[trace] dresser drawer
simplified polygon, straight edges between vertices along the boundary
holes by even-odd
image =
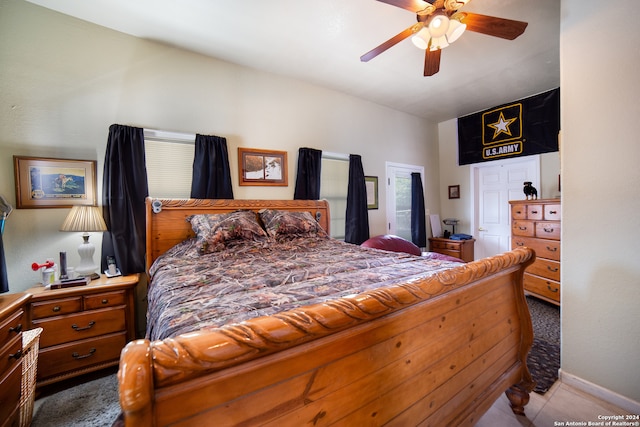
[[[84,309],[87,310],[96,309],[106,307],[110,307],[125,304],[126,294],[123,290],[119,292],[114,292],[97,294],[84,296]]]
[[[560,262],[546,259],[542,258],[536,258],[535,262],[525,270],[529,273],[549,279],[556,281],[560,281]]]
[[[525,290],[557,302],[560,303],[560,283],[558,282],[530,274],[526,273],[524,275],[524,286]]]
[[[36,319],[73,313],[77,312],[82,310],[82,298],[78,296],[76,297],[64,298],[40,302],[35,302],[31,304],[32,319]]]
[[[517,236],[533,237],[535,234],[535,227],[533,221],[519,220],[513,220],[512,223],[512,235]]]
[[[515,220],[520,219],[527,219],[527,205],[519,205],[515,204],[511,206],[511,218]]]
[[[4,346],[3,345],[19,335],[21,331],[26,329],[25,314],[23,310],[17,310],[17,311],[10,316],[10,317],[0,324],[0,347]]]
[[[558,204],[555,204],[551,205],[545,205],[544,208],[544,218],[545,220],[556,221],[560,221],[561,219],[561,206]]]
[[[122,332],[52,347],[39,351],[39,361],[37,375],[39,381],[51,377],[68,372],[88,367],[93,365],[105,363],[112,361],[117,364],[119,360],[121,350],[127,344],[126,332]]]
[[[557,261],[560,261],[561,252],[560,241],[548,240],[523,237],[512,237],[512,248],[523,247],[528,247],[532,249],[536,252],[536,257],[545,258]]]
[[[0,378],[2,385],[0,388],[0,423],[5,423],[0,425],[17,426],[19,421],[19,405],[21,390],[22,368],[21,363],[17,363],[3,378]]]
[[[118,307],[87,311],[69,315],[50,318],[43,320],[38,320],[33,322],[33,327],[42,327],[43,331],[40,338],[40,347],[43,348],[49,346],[92,337],[109,333],[125,330],[125,310],[123,305]]]
[[[543,205],[538,204],[534,204],[532,205],[528,205],[526,206],[527,212],[527,219],[532,220],[542,220],[543,218],[544,208],[543,210]]]
[[[2,346],[2,351],[0,354],[0,374],[9,370],[16,365],[19,365],[22,358],[22,339],[21,335],[13,337],[8,343],[0,343]]]
[[[535,233],[536,237],[547,239],[559,240],[561,234],[560,232],[561,226],[559,222],[538,222],[535,226]]]

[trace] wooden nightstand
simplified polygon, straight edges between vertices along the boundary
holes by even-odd
[[[41,286],[31,288],[26,292],[32,295],[28,310],[29,328],[42,327],[37,373],[37,385],[41,386],[118,364],[121,350],[127,343],[135,338],[134,291],[139,279],[139,274],[109,278],[102,276],[87,285],[61,289],[47,290]]]
[[[455,257],[461,259],[466,262],[470,262],[474,260],[474,245],[475,239],[463,240],[454,240],[442,238],[429,238],[429,251]]]
[[[20,415],[19,409],[20,403],[22,372],[22,331],[27,329],[25,310],[25,305],[29,298],[27,293],[0,295],[0,426],[18,426]]]

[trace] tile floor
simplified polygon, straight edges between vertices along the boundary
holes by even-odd
[[[521,427],[525,426],[542,427],[552,427],[573,425],[569,422],[578,422],[593,423],[601,421],[597,416],[602,415],[624,415],[629,413],[607,402],[602,401],[581,391],[557,381],[544,395],[531,392],[530,401],[525,407],[526,416],[517,416],[512,413],[508,400],[504,394],[499,398],[489,410],[478,422],[474,427]]]

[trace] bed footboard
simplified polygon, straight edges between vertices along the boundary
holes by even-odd
[[[505,254],[477,261],[413,282],[251,320],[211,330],[192,333],[161,341],[137,340],[123,349],[119,373],[120,400],[127,426],[196,425],[215,419],[217,425],[399,425],[473,425],[506,389],[515,413],[522,414],[535,384],[525,363],[533,340],[532,325],[522,286],[523,269],[534,260],[534,252],[526,247]]]

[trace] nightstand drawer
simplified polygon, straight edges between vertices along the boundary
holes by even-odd
[[[543,219],[543,206],[539,204],[536,204],[532,205],[527,205],[527,219],[532,220],[539,220]]]
[[[67,372],[77,370],[94,365],[112,361],[117,365],[121,350],[127,344],[126,331],[121,333],[113,334],[52,347],[40,351],[39,356],[38,372],[37,373],[38,379],[44,379]]]
[[[84,309],[89,310],[96,309],[104,307],[110,307],[125,304],[126,298],[126,294],[123,290],[118,292],[114,292],[97,294],[92,295],[84,296]]]
[[[40,348],[44,348],[49,346],[92,337],[104,334],[125,330],[125,311],[124,306],[113,308],[108,308],[83,312],[65,316],[61,316],[44,320],[38,320],[33,322],[33,327],[42,327],[43,331],[40,338]]]
[[[431,243],[433,249],[440,249],[456,251],[460,252],[461,243],[453,242],[442,241],[433,240]]]
[[[36,302],[31,304],[32,319],[36,319],[73,313],[81,311],[82,307],[82,300],[80,296],[76,297],[65,298],[41,302]]]

